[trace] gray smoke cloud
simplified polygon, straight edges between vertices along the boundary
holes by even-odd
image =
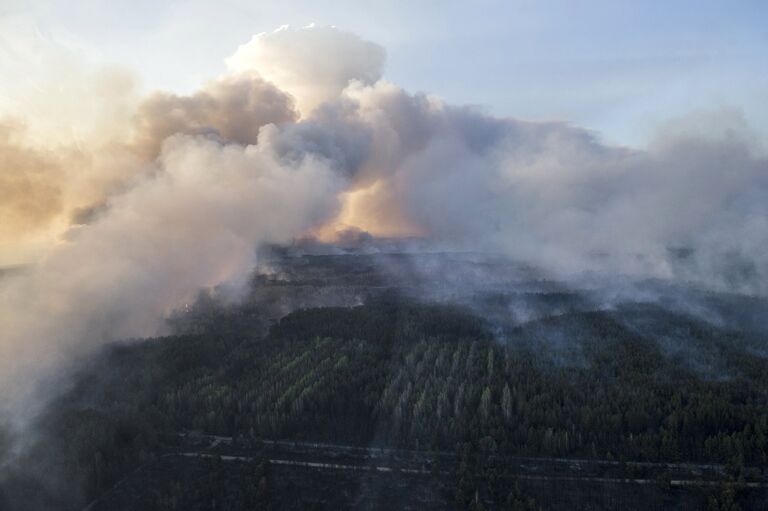
[[[462,246],[502,252],[519,259],[565,275],[590,271],[690,280],[706,287],[752,294],[765,294],[768,271],[768,160],[738,113],[726,111],[699,114],[667,128],[645,150],[608,146],[590,131],[562,123],[536,123],[494,118],[472,109],[450,106],[425,95],[411,95],[393,85],[381,82],[371,86],[352,85],[336,107],[345,109],[344,122],[367,127],[366,156],[354,171],[354,186],[373,190],[356,206],[355,216],[366,220],[395,215],[415,231]],[[335,122],[329,127],[318,127],[325,133],[341,133]],[[710,123],[717,129],[690,129]]]
[[[139,105],[135,120],[136,126],[135,147],[143,156],[151,159],[158,156],[163,140],[176,133],[193,134],[214,133],[227,141],[247,145],[257,143],[260,128],[265,125],[297,121],[293,98],[253,72],[243,72],[221,78],[210,83],[200,91],[186,97],[164,92],[157,92],[148,97]]]
[[[556,122],[538,123],[496,118],[475,108],[452,106],[426,94],[412,94],[382,79],[384,50],[356,36],[330,27],[307,27],[257,35],[228,61],[233,71],[187,96],[156,92],[138,103],[124,136],[89,152],[88,169],[115,177],[67,213],[76,220],[38,262],[0,282],[0,392],[2,408],[22,421],[41,406],[39,381],[48,381],[105,341],[159,333],[165,317],[204,289],[224,282],[236,289],[254,265],[256,246],[351,227],[378,235],[419,235],[447,247],[499,252],[561,277],[594,272],[690,280],[704,287],[765,295],[768,285],[768,160],[737,113],[719,112],[673,125],[644,150],[609,146],[588,130]],[[56,169],[43,152],[5,142],[0,133],[0,150],[12,155],[24,178],[0,168],[0,177],[19,189],[7,203],[49,194],[35,202],[56,208]],[[30,211],[29,220],[47,212]],[[21,205],[12,214],[25,214]]]

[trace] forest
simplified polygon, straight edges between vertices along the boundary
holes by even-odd
[[[446,497],[456,509],[481,509],[484,501],[505,509],[548,509],[547,502],[527,495],[517,483],[504,478],[504,455],[627,462],[704,463],[725,465],[727,473],[720,487],[700,492],[701,501],[713,509],[740,509],[738,481],[765,478],[768,465],[768,374],[764,352],[754,335],[714,324],[650,303],[629,304],[606,310],[572,310],[520,323],[499,325],[463,304],[427,303],[391,290],[356,306],[302,308],[269,322],[247,305],[229,309],[209,304],[181,322],[177,317],[172,336],[111,344],[77,374],[74,386],[58,398],[36,423],[35,442],[23,454],[17,469],[7,470],[0,485],[0,507],[14,509],[13,504],[23,501],[28,509],[80,509],[139,467],[165,474],[168,481],[142,509],[208,509],[215,500],[219,509],[268,508],[264,461],[255,459],[233,475],[226,462],[196,461],[163,471],[163,454],[175,435],[191,432],[250,440],[285,439],[452,454],[460,462],[446,485]],[[194,493],[182,489],[194,479]],[[238,486],[241,476],[252,482]]]

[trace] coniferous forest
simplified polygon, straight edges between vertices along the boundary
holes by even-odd
[[[0,509],[23,501],[31,509],[117,509],[326,509],[340,507],[387,509],[387,494],[430,490],[419,498],[428,509],[566,509],[569,502],[581,509],[626,509],[629,502],[654,508],[757,509],[768,495],[768,375],[765,345],[758,329],[736,329],[651,301],[638,301],[594,308],[593,299],[552,290],[527,291],[524,297],[453,286],[442,298],[416,296],[361,256],[358,271],[339,276],[334,257],[305,257],[288,272],[255,276],[250,297],[236,305],[226,305],[204,292],[189,310],[170,318],[168,336],[111,344],[81,368],[76,379],[35,422],[35,442],[21,453],[24,468],[5,476],[0,489]],[[327,445],[334,458],[354,448],[411,454],[396,462],[419,468],[372,488],[365,478],[331,470],[290,468],[273,463],[265,443],[274,440]],[[300,306],[283,315],[274,312],[295,286],[338,298],[334,290],[365,292],[360,304]],[[498,311],[524,301],[539,312],[524,320],[498,322]],[[756,305],[726,303],[719,310],[743,312]],[[708,484],[676,487],[671,480],[702,480]],[[618,479],[650,481],[654,484],[617,483]],[[648,492],[639,504],[636,491]],[[530,459],[521,470],[519,459]],[[340,488],[352,488],[346,498]]]

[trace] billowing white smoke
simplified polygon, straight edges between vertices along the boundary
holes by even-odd
[[[0,350],[0,396],[23,406],[33,388],[28,385],[101,341],[158,333],[164,315],[194,296],[198,289],[227,281],[242,282],[254,263],[254,250],[258,242],[285,242],[330,217],[336,210],[341,181],[324,161],[310,156],[292,165],[276,161],[268,138],[271,127],[265,127],[264,142],[246,147],[195,137],[177,135],[167,140],[155,175],[142,181],[126,193],[109,199],[107,212],[90,224],[70,231],[68,241],[58,246],[31,271],[9,279],[0,289]]]
[[[370,85],[380,79],[385,59],[385,52],[379,45],[363,40],[359,36],[333,28],[310,25],[302,30],[284,26],[270,33],[257,34],[246,44],[242,45],[226,62],[234,72],[255,71],[296,98],[300,112],[306,116],[318,105],[337,98],[353,79]]]
[[[422,94],[412,95],[391,84],[381,81],[371,85],[352,83],[338,100],[318,111],[308,121],[283,127],[286,138],[328,156],[344,154],[351,167],[346,169],[360,195],[348,205],[347,222],[373,230],[394,217],[405,231],[419,232],[460,246],[499,251],[554,272],[570,274],[588,271],[691,280],[706,287],[756,294],[768,294],[768,162],[738,113],[723,111],[697,115],[666,130],[645,150],[605,146],[589,131],[560,123],[534,123],[494,118],[469,108],[454,107]]]
[[[410,209],[409,216],[433,234],[494,246],[519,258],[557,270],[627,272],[672,278],[679,269],[694,270],[686,276],[710,285],[748,292],[767,292],[768,259],[763,256],[768,241],[766,200],[768,196],[768,161],[755,155],[746,140],[729,138],[707,141],[680,137],[668,138],[641,152],[602,146],[587,132],[561,125],[533,126],[507,121],[499,128],[491,121],[462,116],[457,124],[469,127],[464,134],[446,131],[402,165],[392,181],[393,194]],[[499,139],[482,138],[489,146],[478,152],[471,145],[480,128]]]
[[[128,157],[116,185],[105,186],[84,220],[27,272],[4,280],[0,289],[0,392],[7,406],[25,404],[32,384],[105,340],[156,333],[165,315],[192,297],[199,288],[240,281],[252,266],[254,250],[259,243],[285,241],[328,224],[358,226],[374,233],[419,233],[457,246],[499,251],[558,273],[592,271],[690,279],[707,286],[753,293],[768,294],[768,164],[737,119],[721,112],[717,122],[729,129],[692,136],[687,129],[665,133],[645,151],[605,146],[591,132],[560,123],[534,123],[495,118],[473,109],[451,106],[423,94],[412,95],[380,78],[385,53],[378,46],[331,27],[307,27],[257,35],[228,61],[234,71],[191,95],[153,94],[137,107],[130,139],[99,147],[99,154],[114,150]],[[55,196],[57,169],[65,163],[50,164],[46,153],[9,144],[0,135],[0,150],[12,155],[26,177],[18,191],[36,200]],[[35,205],[18,199],[12,213],[17,215]],[[8,169],[0,168],[0,183],[7,178]],[[100,169],[98,157],[88,168]]]

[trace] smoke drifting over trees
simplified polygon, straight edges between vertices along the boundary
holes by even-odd
[[[106,340],[155,334],[169,312],[195,297],[196,290],[226,282],[236,288],[252,268],[257,245],[356,227],[377,235],[418,235],[452,246],[499,252],[562,276],[594,272],[690,280],[709,288],[761,295],[768,293],[768,161],[737,113],[718,112],[678,122],[644,150],[608,146],[588,130],[557,122],[539,123],[497,118],[473,108],[449,105],[432,96],[410,92],[382,79],[385,53],[380,46],[332,27],[285,28],[256,36],[226,61],[232,70],[187,96],[157,92],[133,103],[132,116],[117,115],[108,140],[101,136],[68,144],[26,140],[16,122],[0,130],[0,243],[53,232],[57,241],[47,244],[27,270],[4,279],[0,288],[0,389],[5,411],[33,408],[31,397],[36,384]],[[717,129],[700,129],[708,118]]]

